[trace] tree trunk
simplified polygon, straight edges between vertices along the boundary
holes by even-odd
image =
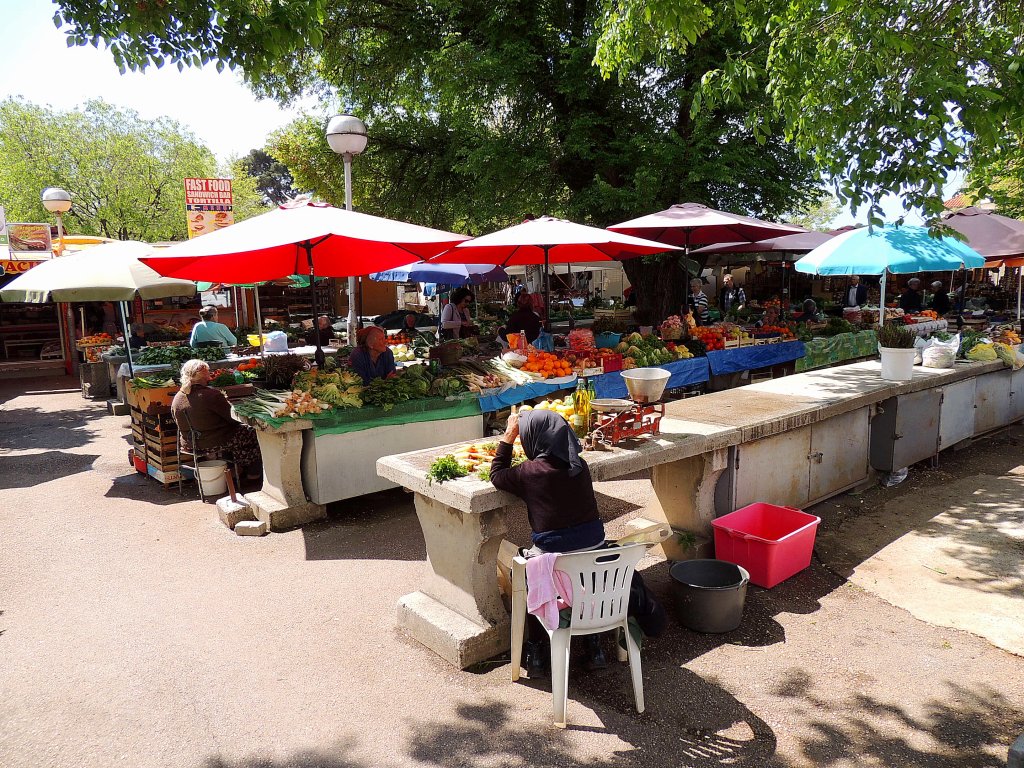
[[[686,298],[688,275],[677,256],[663,256],[656,259],[644,257],[627,259],[622,262],[626,275],[636,293],[637,311],[650,313],[652,320],[651,324],[656,324],[670,315],[679,314]]]

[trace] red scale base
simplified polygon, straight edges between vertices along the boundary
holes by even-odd
[[[615,445],[624,440],[650,435],[660,434],[660,421],[664,414],[664,402],[645,404],[634,404],[629,410],[616,414],[601,414],[597,415],[591,434],[604,442]]]

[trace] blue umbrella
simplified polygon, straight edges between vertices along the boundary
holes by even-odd
[[[795,264],[797,272],[818,275],[881,275],[881,309],[879,313],[880,325],[884,318],[885,285],[886,273],[903,274],[930,271],[951,271],[963,268],[980,268],[984,266],[985,258],[965,244],[948,236],[932,237],[926,227],[889,225],[882,227],[862,228],[843,233],[818,246]]]
[[[450,285],[475,285],[488,282],[502,282],[508,278],[505,270],[493,264],[438,264],[422,262],[417,262],[389,270],[368,275],[373,281],[439,283]]]

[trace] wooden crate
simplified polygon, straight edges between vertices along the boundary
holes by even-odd
[[[156,388],[135,388],[129,380],[125,385],[126,398],[129,406],[145,414],[152,414],[161,413],[163,408],[169,409],[175,393],[179,390],[179,386]]]
[[[594,320],[602,318],[614,321],[632,322],[633,314],[632,309],[628,308],[617,309],[613,308],[594,308]]]

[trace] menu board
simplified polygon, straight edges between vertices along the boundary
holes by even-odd
[[[188,234],[190,239],[197,236],[234,224],[232,184],[232,179],[186,178],[184,182]]]
[[[27,223],[7,223],[6,227],[10,250],[15,260],[20,255],[39,259],[52,257],[51,230],[49,224]]]

